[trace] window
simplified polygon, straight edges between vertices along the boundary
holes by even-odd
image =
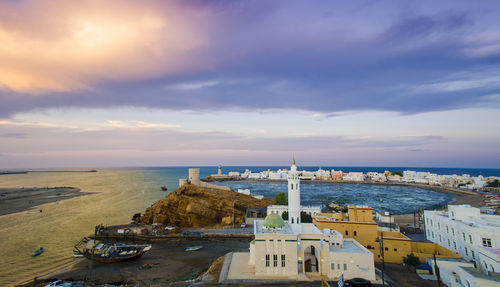
[[[450,242],[449,238],[447,241],[449,247],[451,245]]]
[[[473,250],[471,250],[471,254],[473,259],[475,259],[475,254]]]
[[[467,257],[468,255],[468,250],[466,246],[465,248],[465,253]]]
[[[357,236],[357,231],[354,231],[354,236]]]
[[[385,251],[388,251],[388,247],[385,247]]]
[[[450,227],[446,226],[446,232],[449,233],[449,228]]]
[[[276,267],[277,267],[278,256],[276,255],[277,254],[273,255],[273,266]]]
[[[285,267],[286,266],[286,262],[285,264],[286,260],[286,256],[285,255],[281,255],[281,267]]]
[[[298,186],[298,182],[296,185],[296,186],[297,191],[299,187]]]
[[[452,235],[455,235],[454,228],[452,226]]]
[[[334,270],[335,270],[335,265],[333,262],[331,265],[331,269]]]
[[[394,252],[397,252],[397,248],[394,248]]]
[[[347,237],[348,235],[348,231],[346,229],[345,234]]]
[[[434,239],[434,232],[432,230],[432,236]]]
[[[267,267],[271,266],[268,264],[270,264],[269,260],[270,262],[270,255],[268,254],[266,254],[266,267]]]
[[[482,238],[482,241],[483,247],[492,247],[491,239],[489,238]]]
[[[471,244],[473,244],[472,237],[471,233],[470,235],[469,233],[469,239]]]
[[[453,245],[454,245],[454,249],[457,249],[456,242],[454,240]]]
[[[439,236],[439,240],[441,243],[442,239],[441,235],[439,235]]]
[[[438,224],[438,229],[442,228],[441,227],[439,221]]]
[[[293,217],[291,219],[293,225],[294,221],[294,218]]]
[[[347,264],[344,263],[343,266],[345,271],[346,269],[347,271]]]
[[[337,264],[337,269],[340,270],[340,264]]]
[[[463,240],[466,241],[466,236],[464,232],[462,234],[463,236]]]

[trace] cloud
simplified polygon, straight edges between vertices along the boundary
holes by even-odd
[[[430,6],[417,1],[407,5],[389,1],[378,7],[347,2],[338,3],[324,2],[308,3],[284,1],[262,2],[240,1],[235,2],[175,1],[160,2],[98,1],[28,1],[0,3],[0,43],[9,43],[0,47],[0,117],[6,117],[22,111],[59,107],[106,108],[120,106],[151,107],[175,110],[206,111],[231,110],[308,110],[320,118],[330,118],[344,111],[375,110],[396,111],[404,114],[454,109],[490,103],[486,96],[500,93],[497,46],[499,42],[496,29],[500,22],[487,4],[450,1]]]
[[[182,126],[178,125],[169,124],[161,123],[151,123],[143,121],[134,121],[136,120],[129,121],[125,121],[109,120],[107,121],[109,125],[110,126],[114,128],[127,129],[164,129],[179,128]]]
[[[208,40],[203,33],[203,27],[198,26],[203,17],[200,12],[183,10],[175,1],[162,5],[156,2],[144,3],[125,1],[81,1],[77,3],[60,0],[53,1],[37,0],[3,2],[0,6],[0,57],[0,87],[17,92],[32,94],[40,94],[48,92],[94,91],[97,84],[105,82],[138,80],[165,75],[174,75],[203,65],[202,59],[195,57],[196,50],[208,44]]]

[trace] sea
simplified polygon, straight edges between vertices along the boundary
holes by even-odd
[[[178,187],[178,178],[188,178],[188,167],[132,167],[130,168],[96,168],[97,172],[64,172],[64,170],[38,170],[24,174],[16,174],[0,175],[0,188],[21,187],[43,187],[70,186],[79,188],[87,195],[40,205],[43,213],[27,213],[26,211],[0,216],[0,286],[11,286],[24,282],[32,281],[34,277],[43,275],[57,269],[65,270],[76,260],[86,260],[73,258],[73,245],[83,237],[90,235],[97,224],[112,225],[128,223],[134,213],[143,213],[145,209]],[[423,208],[432,208],[443,205],[453,199],[451,194],[413,187],[376,185],[303,182],[301,186],[301,202],[306,205],[320,205],[328,201],[345,204],[370,205],[377,211],[389,211],[393,213],[407,213]],[[321,168],[348,171],[400,171],[407,170],[428,171],[440,174],[464,174],[490,176],[500,176],[500,169],[461,169],[439,168],[383,167],[322,167]],[[271,198],[281,191],[286,191],[286,182],[239,182],[216,183],[226,185],[234,189],[247,188],[254,194],[260,194]],[[271,169],[275,170],[288,167],[263,167],[236,166],[223,168],[223,172],[251,170],[255,172]],[[200,167],[200,178],[217,173],[217,167]],[[32,257],[31,252],[43,246],[46,252],[37,257]],[[299,170],[316,170],[320,167],[299,167]],[[163,185],[169,187],[167,192],[160,190]]]

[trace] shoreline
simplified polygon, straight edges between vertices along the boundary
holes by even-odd
[[[352,184],[358,184],[381,185],[408,186],[415,187],[437,191],[447,192],[448,193],[478,195],[478,194],[473,192],[459,189],[451,187],[437,186],[422,184],[412,183],[390,182],[363,181],[356,181],[334,180],[319,180],[301,180],[301,183],[313,182],[314,183],[329,183]],[[203,180],[201,181],[208,182],[222,183],[227,182],[247,182],[252,183],[267,182],[287,182],[287,179],[273,180],[266,179],[262,180],[258,180],[250,179],[252,180],[245,179],[240,180],[220,180],[222,181],[214,180]]]
[[[83,193],[79,188],[71,187],[32,187],[28,188],[0,188],[0,216],[26,211],[35,211],[40,206],[47,203],[52,203],[72,198],[89,194],[90,193]],[[40,208],[38,212],[42,212]]]

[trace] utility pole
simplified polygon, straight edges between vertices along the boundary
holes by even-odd
[[[440,276],[439,269],[438,265],[437,267],[435,252],[433,255],[434,265],[434,267],[437,279],[438,286],[441,287]]]
[[[236,200],[233,200],[233,230],[235,226],[235,204]]]
[[[90,266],[88,277],[87,279],[90,281],[91,280],[91,276],[93,267],[94,257],[96,243],[96,239],[99,226],[99,225],[95,227],[94,237],[93,241],[92,252]]]
[[[382,260],[382,282],[384,287],[385,287],[385,277],[384,279],[385,267],[384,251],[383,240],[383,232],[381,232],[381,235],[379,237],[379,241],[380,253]]]

